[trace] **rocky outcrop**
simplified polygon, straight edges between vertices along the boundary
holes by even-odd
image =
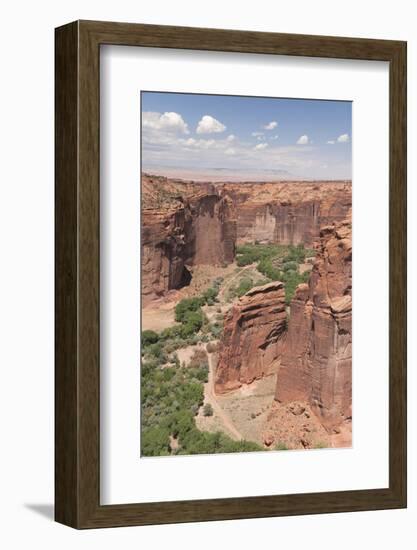
[[[269,411],[262,434],[262,440],[265,446],[272,449],[278,445],[278,449],[282,448],[293,449],[305,449],[325,447],[331,447],[333,443],[332,438],[312,411],[307,403],[295,401],[282,404],[274,401]]]
[[[294,245],[302,243],[306,246],[311,246],[319,241],[320,228],[328,224],[344,220],[351,207],[351,182],[287,182],[265,183],[233,183],[216,185],[222,195],[229,196],[233,201],[236,210],[237,228],[237,240],[238,244],[249,242],[274,242],[287,245]]]
[[[248,384],[264,376],[273,373],[278,365],[277,360],[281,353],[286,327],[285,295],[284,286],[281,282],[273,282],[250,290],[231,308],[225,320],[224,329],[219,348],[218,362],[215,375],[215,392],[221,394],[238,388],[243,384]]]
[[[309,282],[298,287],[290,306],[290,317],[285,345],[278,374],[275,399],[281,403],[297,401],[307,403],[325,428],[329,431],[336,430],[340,424],[351,417],[352,351],[352,257],[351,222],[346,221],[334,226],[323,227],[320,233],[320,243],[317,256]]]
[[[225,265],[233,261],[235,256],[236,226],[232,202],[226,197],[221,197],[212,186],[184,184],[160,178],[153,179],[144,175],[142,182],[143,205],[142,210],[142,267],[141,271],[142,281],[142,298],[144,306],[151,300],[162,296],[171,289],[177,289],[189,284],[192,276],[191,272],[194,265]]]

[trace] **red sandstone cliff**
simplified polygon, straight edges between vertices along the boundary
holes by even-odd
[[[190,270],[193,265],[223,265],[232,262],[235,256],[236,226],[232,202],[226,197],[221,197],[211,185],[195,184],[142,175],[142,298],[144,304],[155,298],[162,296],[169,290],[179,288],[189,283],[191,276]]]
[[[319,240],[320,228],[328,224],[337,222],[345,219],[351,207],[351,182],[299,182],[249,183],[234,183],[216,184],[217,188],[222,195],[230,197],[233,201],[236,212],[237,224],[237,242],[241,243],[258,241],[263,242],[276,242],[282,244],[297,244],[302,243],[306,246],[310,246]]]
[[[284,285],[280,282],[274,282],[263,286],[253,288],[241,298],[231,309],[226,317],[224,329],[219,348],[219,355],[215,378],[215,393],[222,393],[239,388],[243,383],[247,384],[272,372],[277,365],[277,359],[281,352],[286,326],[285,295]]]
[[[142,174],[142,296],[144,306],[153,299],[163,296],[167,291],[183,287],[190,282],[192,265],[226,265],[234,260],[236,242],[274,242],[282,244],[295,244],[302,243],[308,247],[319,242],[320,227],[345,218],[351,206],[351,182],[324,182],[218,183],[186,181]]]
[[[345,420],[351,418],[352,348],[352,257],[351,222],[346,221],[335,226],[322,228],[317,258],[308,285],[304,284],[299,286],[291,303],[289,326],[280,368],[278,373],[275,399],[279,402],[284,403],[299,401],[308,403],[324,427],[329,430],[335,429]]]

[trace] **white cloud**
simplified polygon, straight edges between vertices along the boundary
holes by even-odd
[[[268,144],[266,143],[261,143],[257,144],[254,148],[254,150],[263,150],[267,148],[268,146]]]
[[[342,143],[350,142],[349,141],[349,134],[342,134],[337,138],[337,142]]]
[[[329,140],[328,139],[327,144],[334,145],[335,144],[335,140]]]
[[[189,134],[188,126],[180,114],[173,112],[166,112],[162,114],[157,112],[150,112],[142,112],[142,125],[144,129],[161,130],[177,133],[182,133]]]
[[[235,140],[235,135],[231,134],[227,137],[227,141],[230,142]]]
[[[217,133],[222,132],[226,130],[226,126],[219,121],[213,117],[209,115],[204,115],[199,122],[196,131],[198,134],[209,133]]]
[[[263,136],[264,134],[264,132],[255,131],[254,133],[253,131],[251,135],[254,137],[258,137],[256,138]]]
[[[228,148],[223,152],[227,155],[231,156],[236,154],[236,149],[232,148]]]
[[[199,139],[189,138],[187,139],[182,139],[178,140],[180,144],[189,147],[197,149],[208,149],[212,147],[217,143],[214,139]]]
[[[275,136],[271,137],[271,140],[276,140],[280,137],[278,135],[273,135]]]
[[[266,130],[272,130],[276,128],[278,124],[276,121],[272,121],[262,127]]]
[[[297,140],[297,144],[300,145],[304,145],[309,144],[309,137],[307,135],[303,135]]]

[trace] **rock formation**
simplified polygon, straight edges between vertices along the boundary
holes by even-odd
[[[328,224],[344,220],[351,207],[351,182],[286,182],[264,183],[229,183],[215,185],[223,196],[229,196],[233,201],[236,212],[237,224],[237,244],[248,242],[274,242],[287,245],[294,245],[302,243],[306,246],[311,246],[319,240],[320,228]]]
[[[215,377],[215,391],[220,394],[239,388],[243,383],[248,384],[261,377],[272,373],[278,365],[277,360],[282,350],[283,340],[286,328],[286,317],[284,285],[280,282],[273,282],[262,286],[253,288],[248,292],[231,308],[225,320],[224,329],[219,348],[218,362]]]
[[[233,261],[235,256],[236,225],[232,203],[227,197],[221,197],[211,185],[194,185],[184,182],[177,182],[163,178],[155,178],[144,175],[142,179],[142,299],[144,305],[151,300],[164,295],[168,290],[180,288],[191,281],[191,270],[193,265],[224,265]]]
[[[308,403],[320,422],[328,431],[335,430],[342,422],[351,417],[352,349],[352,257],[351,222],[346,221],[337,225],[324,227],[320,233],[320,243],[316,260],[308,284],[299,285],[290,306],[290,317],[285,345],[278,374],[275,399],[281,403],[297,401]]]
[[[234,260],[236,243],[253,242],[275,242],[281,244],[303,244],[307,247],[317,243],[321,226],[344,219],[351,206],[351,182],[325,182],[217,183],[186,181],[142,174],[141,186],[142,196],[142,292],[143,304],[162,296],[169,290],[181,288],[190,282],[193,265],[226,265]]]

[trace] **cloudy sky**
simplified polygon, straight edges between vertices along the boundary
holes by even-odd
[[[207,176],[217,172],[224,178],[231,175],[238,179],[271,179],[288,174],[300,178],[327,179],[351,179],[351,102],[308,100],[149,92],[141,92],[142,131],[142,169],[148,172],[187,177]]]

